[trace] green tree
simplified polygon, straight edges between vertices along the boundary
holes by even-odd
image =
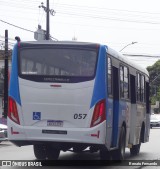
[[[151,104],[155,104],[157,102],[155,101],[160,101],[160,60],[158,60],[154,65],[147,67],[148,73],[149,71],[150,79],[150,85],[151,89],[150,93],[151,99]]]

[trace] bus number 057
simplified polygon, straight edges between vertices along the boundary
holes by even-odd
[[[74,114],[74,119],[85,119],[87,115],[88,114]]]

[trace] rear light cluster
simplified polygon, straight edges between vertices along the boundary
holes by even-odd
[[[10,97],[9,98],[9,108],[8,117],[13,121],[18,124],[20,124],[18,113],[17,108],[16,102]]]
[[[93,127],[101,123],[106,120],[106,106],[105,99],[100,101],[95,105],[95,106],[92,119],[91,124],[90,128],[91,127]]]

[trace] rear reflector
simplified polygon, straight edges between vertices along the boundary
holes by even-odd
[[[100,135],[100,131],[98,130],[97,134],[91,134],[92,137],[97,137],[98,139]]]
[[[105,99],[100,101],[99,101],[95,106],[92,119],[90,127],[93,127],[101,123],[105,120],[106,120],[106,108]]]
[[[12,136],[14,134],[19,134],[19,132],[17,131],[13,131],[13,128],[11,126],[11,132]]]

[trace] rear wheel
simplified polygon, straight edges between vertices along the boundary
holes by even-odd
[[[40,160],[47,159],[52,160],[50,159],[54,160],[57,160],[59,156],[60,152],[60,150],[55,148],[51,145],[47,145],[37,144],[38,145],[34,145],[34,153],[36,158]]]
[[[52,160],[57,160],[58,159],[60,154],[60,150],[55,148],[51,145],[47,145],[46,148],[46,155],[47,159]]]
[[[36,144],[38,145],[33,145],[34,153],[36,158],[40,160],[45,159],[46,159],[46,146],[41,144]]]
[[[114,160],[120,160],[118,161],[124,160],[125,156],[125,151],[126,137],[125,129],[123,126],[121,129],[121,132],[119,140],[119,146],[118,150],[114,150],[112,153],[112,156]]]
[[[131,149],[130,147],[130,153],[132,156],[135,155],[139,154],[140,150],[141,143],[137,145],[133,145]]]

